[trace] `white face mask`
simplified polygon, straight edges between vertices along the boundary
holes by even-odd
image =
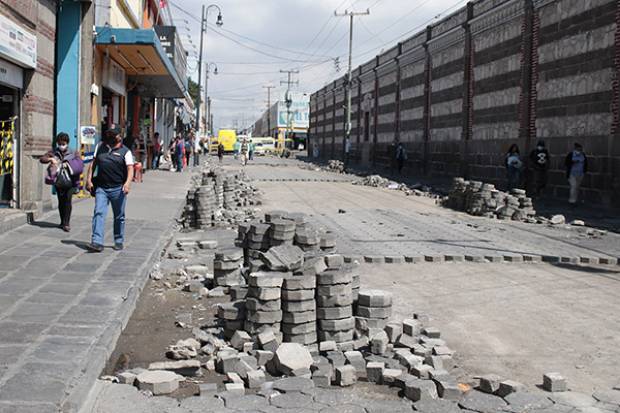
[[[542,146],[537,146],[538,151],[539,150],[543,150],[545,148]]]
[[[59,150],[64,152],[67,149],[68,145],[66,144],[57,145]]]

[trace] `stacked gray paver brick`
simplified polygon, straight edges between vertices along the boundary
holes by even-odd
[[[355,311],[357,329],[362,331],[371,332],[378,329],[382,330],[386,327],[388,320],[392,315],[392,294],[381,290],[364,290],[360,290]]]
[[[316,294],[318,329],[318,341],[334,341],[338,343],[350,342],[354,339],[355,320],[353,316],[353,306],[352,273],[344,267],[343,257],[339,255],[327,255],[325,261],[329,270],[317,275],[317,289]]]
[[[270,227],[270,232],[269,241],[271,247],[283,245],[293,245],[295,234],[296,226],[296,222],[288,219],[280,218],[275,219],[271,219],[269,223]]]
[[[284,278],[282,292],[282,304],[283,318],[282,323],[283,341],[297,343],[307,345],[317,343],[315,288],[316,278],[311,272],[302,271],[294,275]]]
[[[248,288],[246,300],[246,319],[244,327],[245,331],[251,335],[255,335],[267,328],[271,329],[274,333],[278,333],[281,328],[282,315],[281,302],[281,291],[283,279],[286,274],[275,272],[257,272],[249,275],[248,280]]]
[[[462,178],[458,177],[453,179],[453,188],[443,203],[446,206],[453,209],[466,212],[471,215],[493,218],[520,220],[520,221],[530,219],[536,215],[531,198],[527,197],[526,192],[521,189],[513,189],[508,193],[497,190],[494,185],[477,181],[467,181]]]
[[[216,252],[214,260],[214,282],[216,286],[227,287],[242,285],[246,284],[241,271],[244,255],[242,249],[236,248],[231,248]]]

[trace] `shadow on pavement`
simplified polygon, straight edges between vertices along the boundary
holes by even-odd
[[[605,274],[620,275],[620,270],[604,268],[582,265],[566,263],[553,263],[552,265],[556,267],[572,271],[589,273],[596,274]],[[614,279],[620,282],[620,279],[615,277],[609,277],[610,279]]]
[[[88,251],[89,251],[89,247],[88,249],[89,244],[88,242],[75,240],[61,240],[61,244],[62,243],[66,245],[73,245],[83,250]]]
[[[57,223],[48,222],[44,221],[35,221],[31,223],[29,224],[40,228],[59,228],[59,224]]]

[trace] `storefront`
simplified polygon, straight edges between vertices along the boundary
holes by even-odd
[[[22,92],[24,85],[24,68],[31,69],[36,68],[36,36],[28,32],[12,21],[0,14],[0,208],[19,207],[20,165],[20,148],[22,144],[20,132],[21,106]]]
[[[159,37],[153,29],[125,29],[105,27],[97,27],[96,48],[107,57],[118,76],[117,82],[121,83],[120,68],[123,72],[124,94],[119,93],[121,89],[113,90],[109,86],[104,87],[102,104],[105,109],[105,119],[102,123],[102,132],[112,125],[119,125],[123,130],[125,144],[134,151],[134,155],[147,169],[152,157],[152,140],[155,132],[164,132],[156,127],[161,124],[155,114],[160,114],[165,122],[167,117],[165,109],[156,104],[157,98],[182,98],[186,96],[186,87],[183,83],[173,62],[160,43]],[[126,123],[123,116],[126,112]]]
[[[102,136],[108,130],[114,127],[124,127],[126,114],[126,101],[127,97],[126,84],[126,73],[122,66],[117,63],[108,56],[104,55],[103,61],[102,80],[102,89],[101,132]]]

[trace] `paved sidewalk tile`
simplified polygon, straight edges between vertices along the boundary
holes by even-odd
[[[128,316],[140,290],[148,277],[148,271],[170,233],[171,226],[181,210],[191,175],[160,171],[148,173],[143,184],[135,184],[128,200],[125,250],[118,252],[111,248],[113,243],[111,211],[106,222],[106,250],[100,254],[89,254],[85,248],[90,239],[93,199],[74,203],[71,233],[65,233],[56,228],[57,214],[54,210],[37,223],[19,227],[0,235],[0,413],[38,412],[77,411],[113,349],[115,338],[107,332],[118,328]]]

